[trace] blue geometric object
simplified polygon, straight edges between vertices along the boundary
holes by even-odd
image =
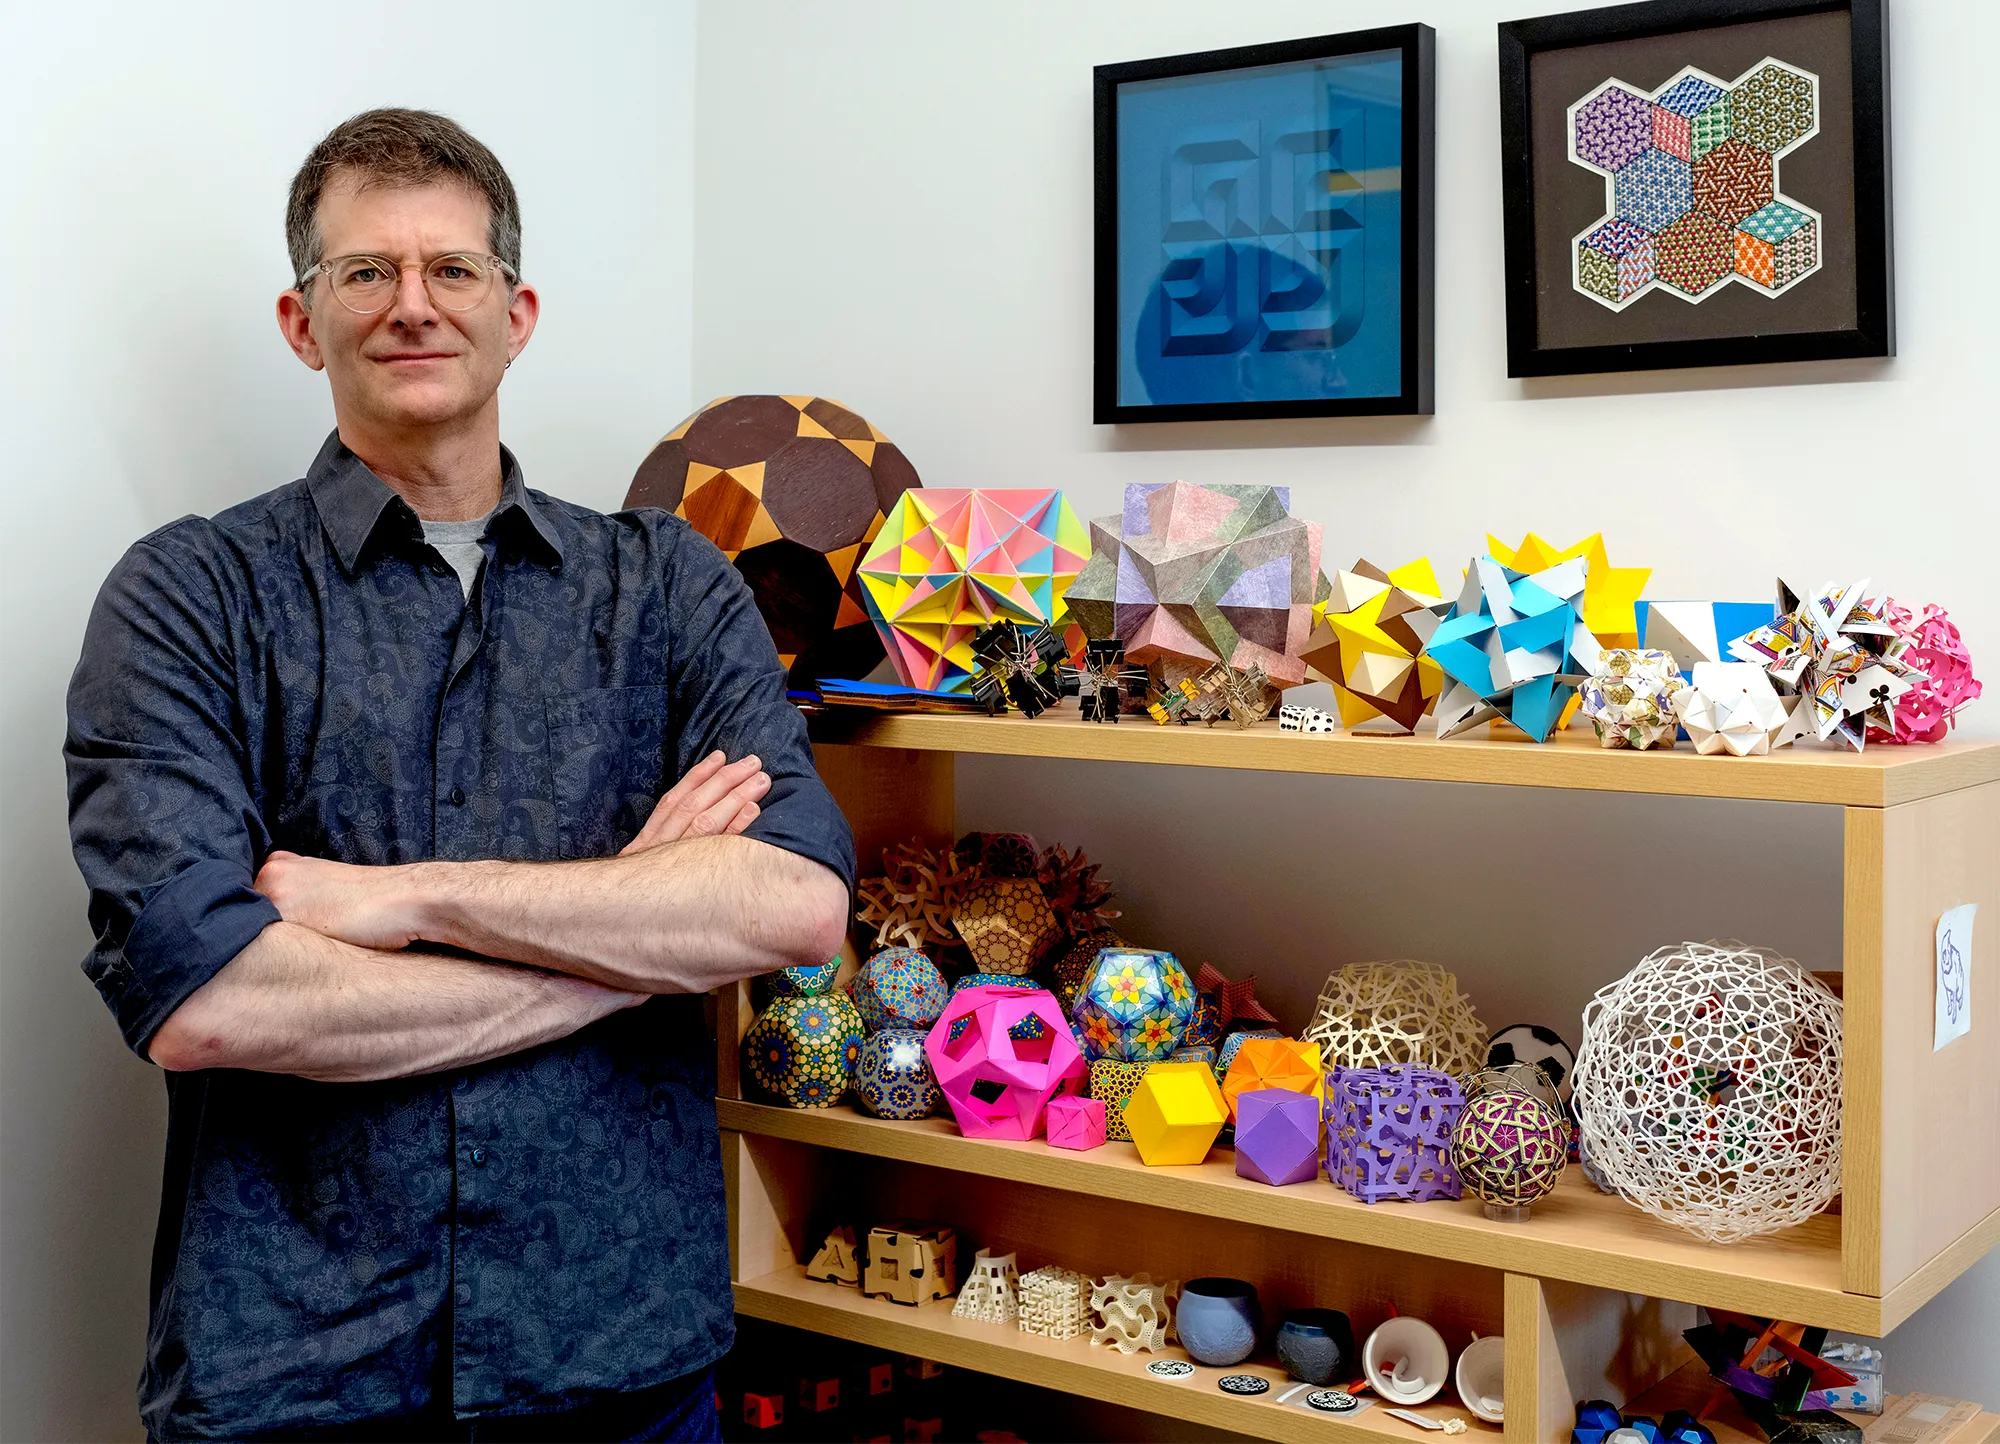
[[[1624,1417],[1621,1424],[1624,1429],[1638,1433],[1643,1439],[1645,1444],[1662,1444],[1662,1432],[1658,1422],[1647,1416],[1634,1415]]]
[[[1716,1444],[1715,1436],[1708,1428],[1697,1420],[1687,1410],[1674,1410],[1665,1415],[1660,1426],[1666,1444]]]
[[[1730,661],[1729,643],[1775,620],[1776,611],[1774,602],[1718,602],[1691,600],[1647,601],[1640,606],[1639,646],[1671,652],[1684,678],[1691,680],[1692,667],[1698,662]]]
[[[1178,1046],[1196,1007],[1194,984],[1173,954],[1164,951],[1110,947],[1101,950],[1079,992],[1073,1015],[1081,1027],[1086,1058],[1138,1062],[1166,1061]]]
[[[1572,1431],[1572,1444],[1600,1444],[1609,1434],[1622,1426],[1622,1420],[1617,1407],[1601,1399],[1584,1402],[1579,1410],[1577,1422]]]
[[[1436,628],[1424,652],[1445,672],[1449,683],[1435,706],[1439,739],[1449,738],[1488,720],[1504,719],[1539,743],[1554,730],[1577,684],[1594,673],[1602,649],[1581,619],[1588,562],[1579,556],[1526,576],[1488,557],[1473,558],[1463,591],[1449,615]]]
[[[960,977],[952,986],[952,996],[969,988],[985,986],[1021,987],[1024,979],[1015,975],[974,972]],[[1047,1024],[1037,1015],[1031,1014],[1009,1028],[1008,1036],[1017,1041],[1030,1041],[1044,1035],[1048,1030]],[[971,1022],[971,1015],[954,1024],[951,1037],[955,1039]]]
[[[1615,216],[1657,235],[1693,208],[1692,172],[1689,162],[1660,149],[1650,148],[1614,176]]]
[[[760,1013],[778,998],[817,996],[830,992],[835,984],[841,961],[839,955],[822,964],[790,967],[751,978],[752,1008]]]
[[[911,1120],[932,1116],[943,1100],[924,1047],[926,1030],[915,1028],[886,1028],[867,1039],[861,1049],[854,1087],[860,1103],[869,1112],[886,1119]]]
[[[897,947],[882,950],[868,959],[850,986],[849,992],[869,1034],[891,1027],[927,1028],[942,1014],[951,990],[929,956],[916,949]]]

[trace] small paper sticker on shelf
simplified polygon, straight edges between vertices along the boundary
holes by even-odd
[[[1969,1031],[1971,1006],[1970,985],[1973,927],[1978,904],[1966,904],[1945,911],[1936,927],[1936,986],[1934,1052]]]

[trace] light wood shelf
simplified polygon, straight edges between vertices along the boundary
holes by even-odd
[[[1716,1384],[1701,1364],[1688,1364],[1626,1404],[1625,1412],[1658,1418],[1675,1409],[1696,1410],[1702,1407],[1714,1392]],[[1717,1444],[1766,1444],[1766,1436],[1740,1411],[1733,1398],[1726,1395],[1717,1411],[1704,1420],[1715,1436]],[[1988,1444],[2000,1431],[2000,1415],[1982,1412],[1956,1430],[1943,1444]],[[1865,1428],[1872,1416],[1848,1413],[1847,1417]]]
[[[1147,1167],[1130,1143],[1110,1143],[1086,1152],[1056,1149],[1041,1141],[1019,1143],[966,1138],[946,1119],[891,1123],[842,1108],[804,1112],[725,1098],[718,1101],[719,1120],[725,1129],[1185,1212],[1643,1295],[1710,1304],[1872,1335],[1882,1333],[1882,1299],[1842,1291],[1840,1219],[1825,1214],[1795,1229],[1728,1247],[1712,1246],[1597,1191],[1576,1171],[1520,1225],[1486,1220],[1477,1201],[1363,1204],[1326,1179],[1276,1189],[1236,1175],[1231,1151],[1219,1148],[1199,1167]]]
[[[735,1285],[736,1311],[748,1316],[920,1356],[946,1364],[1192,1421],[1201,1425],[1280,1441],[1409,1441],[1443,1437],[1389,1416],[1380,1401],[1350,1419],[1315,1412],[1298,1401],[1278,1402],[1297,1385],[1278,1364],[1259,1358],[1225,1370],[1196,1364],[1193,1375],[1164,1380],[1148,1373],[1145,1365],[1157,1358],[1188,1359],[1179,1347],[1128,1356],[1082,1339],[1056,1340],[1021,1333],[1017,1328],[954,1318],[946,1301],[915,1308],[864,1296],[857,1289],[806,1279],[802,1268],[782,1268]],[[1449,1389],[1416,1411],[1434,1419],[1463,1418],[1470,1423],[1467,1441],[1499,1440],[1501,1432],[1462,1409]],[[1226,1395],[1216,1386],[1219,1376],[1232,1373],[1252,1373],[1272,1383],[1266,1395]]]
[[[1543,744],[1472,737],[1440,741],[1430,732],[1398,737],[1342,732],[1309,735],[1283,732],[1273,720],[1248,728],[1160,725],[1138,716],[1117,724],[1084,723],[1069,703],[1038,718],[832,712],[815,715],[810,726],[815,742],[920,751],[1119,762],[1872,807],[1892,806],[2000,779],[2000,742],[1960,741],[1909,747],[1872,747],[1859,754],[1816,745],[1799,745],[1757,758],[1701,757],[1687,747],[1642,753],[1602,748],[1587,731],[1562,731]]]

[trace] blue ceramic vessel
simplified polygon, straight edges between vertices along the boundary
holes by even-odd
[[[1246,1281],[1208,1276],[1189,1281],[1182,1291],[1174,1320],[1180,1343],[1197,1362],[1222,1368],[1239,1363],[1255,1350],[1261,1322],[1256,1289]]]
[[[1276,1340],[1277,1355],[1292,1377],[1319,1386],[1353,1375],[1359,1367],[1352,1326],[1346,1315],[1338,1310],[1310,1308],[1289,1312],[1281,1323]]]

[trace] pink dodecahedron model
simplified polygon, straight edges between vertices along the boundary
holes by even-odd
[[[1053,1146],[1081,1151],[1097,1148],[1106,1142],[1106,1110],[1103,1100],[1080,1095],[1064,1095],[1051,1100],[1046,1109],[1048,1142]]]
[[[1027,1141],[1043,1133],[1047,1103],[1058,1096],[1083,1090],[1088,1067],[1053,994],[1039,988],[986,985],[957,992],[930,1031],[924,1044],[940,1087],[962,1132],[969,1136]],[[1033,1017],[1046,1024],[1038,1037],[1019,1037],[1020,1025]]]
[[[1313,1181],[1320,1172],[1320,1101],[1316,1096],[1275,1087],[1244,1092],[1237,1097],[1236,1168],[1238,1175],[1276,1186]]]

